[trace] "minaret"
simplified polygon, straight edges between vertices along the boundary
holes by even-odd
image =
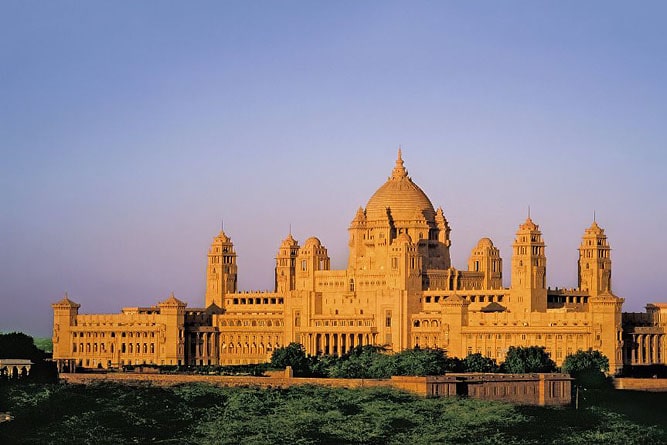
[[[236,255],[233,244],[230,238],[222,231],[214,239],[208,254],[208,260],[206,278],[206,294],[205,299],[207,307],[214,304],[221,308],[224,308],[224,296],[228,293],[235,293],[237,290],[237,272]]]
[[[281,293],[287,292],[295,289],[296,285],[296,260],[299,250],[299,245],[290,232],[287,238],[281,244],[276,257],[275,276],[275,291]]]
[[[594,220],[590,227],[585,230],[579,250],[578,271],[578,282],[579,288],[583,291],[588,291],[590,296],[596,296],[606,292],[611,292],[611,260],[610,255],[611,249],[609,245],[603,229],[599,227],[595,220]]]
[[[528,215],[527,220],[519,226],[513,246],[511,288],[511,300],[518,308],[522,308],[528,312],[537,311],[546,311],[547,296],[546,291],[546,266],[545,245],[538,227]]]

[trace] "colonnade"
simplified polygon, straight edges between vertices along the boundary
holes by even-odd
[[[358,346],[371,345],[377,345],[377,333],[307,333],[302,335],[302,339],[307,353],[313,355],[320,354],[341,356]]]
[[[632,365],[663,364],[667,364],[667,335],[663,334],[637,334],[633,333],[631,336],[631,344],[629,350],[630,357],[626,357],[626,363],[629,358]]]
[[[218,338],[217,332],[189,332],[188,334],[189,338],[187,344],[187,354],[186,363],[193,365],[208,365],[217,364],[219,355],[217,338]]]

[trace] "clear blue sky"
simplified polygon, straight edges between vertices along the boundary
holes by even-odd
[[[122,306],[153,305],[172,291],[191,306],[203,305],[205,258],[211,239],[219,231],[221,217],[237,248],[241,289],[272,289],[274,253],[290,228],[300,242],[315,234],[328,247],[334,268],[346,267],[348,223],[390,173],[400,143],[410,175],[445,213],[452,227],[454,266],[465,269],[469,252],[480,237],[490,236],[501,250],[507,277],[514,234],[530,206],[547,244],[549,286],[575,287],[577,247],[595,212],[613,247],[613,291],[626,299],[625,310],[640,311],[647,302],[667,301],[664,255],[667,250],[666,160],[667,156],[667,47],[665,2],[562,1],[476,2],[415,1],[88,2],[0,1],[0,330],[21,330],[37,335],[51,335],[52,304],[68,291],[84,312],[118,312]]]

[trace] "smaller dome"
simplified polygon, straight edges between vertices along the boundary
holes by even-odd
[[[492,248],[494,247],[493,243],[491,239],[487,237],[485,237],[480,239],[477,245],[477,248]]]
[[[305,248],[310,247],[319,247],[322,245],[321,244],[320,240],[316,237],[309,237],[305,242],[304,246]]]

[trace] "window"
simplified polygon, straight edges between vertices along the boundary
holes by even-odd
[[[391,327],[391,311],[387,311],[385,315],[385,326],[387,327]]]

